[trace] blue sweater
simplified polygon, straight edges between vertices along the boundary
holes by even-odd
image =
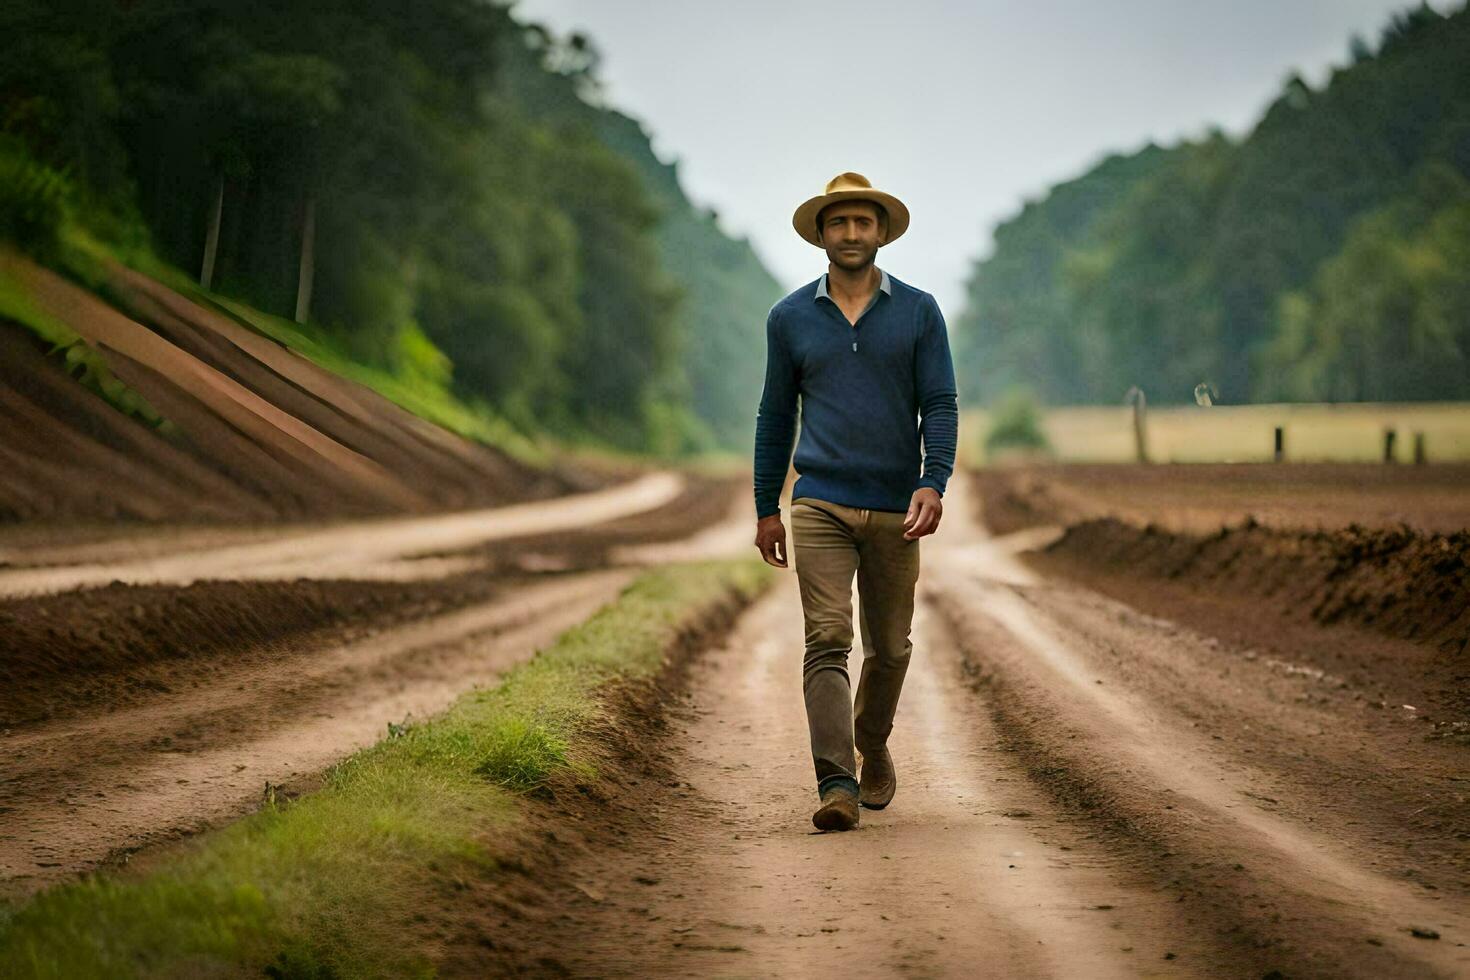
[[[905,512],[916,489],[926,485],[943,494],[954,464],[958,424],[955,380],[944,319],[933,296],[884,273],[884,287],[853,326],[826,292],[826,274],[791,293],[772,307],[767,320],[767,360],[764,386],[756,421],[754,457],[754,495],[758,518],[779,513],[779,497],[790,461],[798,474],[792,497],[809,496],[854,507]],[[801,412],[800,441],[792,461],[791,449],[796,433],[798,398]]]

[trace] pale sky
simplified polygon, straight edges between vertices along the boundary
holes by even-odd
[[[603,56],[600,72],[609,104],[643,121],[662,159],[677,159],[684,191],[698,204],[715,207],[727,232],[748,237],[771,272],[790,289],[825,271],[825,254],[798,238],[790,223],[792,211],[840,171],[855,170],[907,203],[913,222],[903,239],[880,251],[877,263],[899,278],[934,294],[951,323],[959,315],[971,263],[989,250],[992,228],[1052,184],[1078,175],[1104,155],[1203,134],[1211,123],[1238,137],[1256,121],[1293,68],[1317,88],[1334,65],[1346,64],[1349,36],[1357,31],[1374,45],[1391,12],[1414,5],[1403,0],[1032,0],[917,0],[836,4],[788,0],[518,0],[518,17],[542,22],[561,35],[578,28],[590,35]],[[1444,13],[1462,4],[1441,1],[1430,5]]]

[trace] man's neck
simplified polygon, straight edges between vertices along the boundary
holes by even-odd
[[[882,274],[873,262],[859,270],[850,270],[844,269],[829,261],[828,278],[828,293],[835,299],[851,301],[861,300],[871,295],[879,286]]]

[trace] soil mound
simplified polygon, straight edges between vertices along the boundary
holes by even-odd
[[[1470,742],[1470,530],[1470,492],[1462,466],[1397,467],[1378,465],[1214,466],[1066,466],[977,472],[981,517],[994,534],[1040,525],[1061,525],[1063,536],[1024,559],[1041,573],[1064,576],[1153,616],[1179,623],[1294,669],[1350,680],[1367,707],[1398,710],[1427,723],[1428,737]]]
[[[190,684],[248,659],[270,658],[278,648],[330,636],[343,641],[487,600],[538,575],[579,572],[610,566],[619,546],[683,539],[720,520],[749,488],[744,478],[692,476],[683,492],[669,507],[579,529],[498,540],[466,553],[481,566],[463,574],[423,581],[357,581],[298,579],[291,581],[202,581],[186,586],[113,584],[103,587],[0,601],[0,731],[89,710],[114,710]]]
[[[1087,565],[1098,572],[1181,582],[1200,590],[1222,591],[1270,602],[1279,608],[1323,625],[1349,623],[1402,639],[1431,644],[1447,654],[1462,655],[1470,644],[1470,532],[1427,534],[1405,527],[1395,530],[1366,529],[1354,525],[1342,530],[1306,532],[1267,528],[1250,521],[1206,536],[1167,532],[1153,525],[1138,528],[1112,518],[1088,520],[1068,528],[1062,537],[1046,549],[1048,557]]]
[[[40,313],[71,328],[111,371],[171,423],[156,429],[124,415],[77,383],[35,337],[16,325],[0,321],[0,521],[79,519],[158,521],[241,521],[423,512],[538,499],[598,485],[603,477],[533,469],[487,446],[465,440],[406,411],[370,389],[328,372],[221,310],[201,305],[148,277],[111,262],[105,269],[108,301],[11,251],[0,250],[0,274],[27,297]]]
[[[311,632],[350,625],[369,630],[391,621],[417,618],[491,594],[492,582],[482,577],[467,577],[447,582],[405,583],[316,582],[202,582],[183,588],[115,584],[109,587],[6,602],[0,610],[0,729],[41,721],[83,706],[101,703],[112,709],[188,683],[220,656],[237,663],[244,657],[264,655],[276,644]]]

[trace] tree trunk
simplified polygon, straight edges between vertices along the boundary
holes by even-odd
[[[211,289],[220,230],[225,180],[222,172],[218,184],[218,189],[207,232],[200,282],[201,288]]]
[[[314,271],[315,205],[315,199],[312,197],[307,200],[305,212],[302,240],[295,319],[299,323],[306,322],[309,312]]]

